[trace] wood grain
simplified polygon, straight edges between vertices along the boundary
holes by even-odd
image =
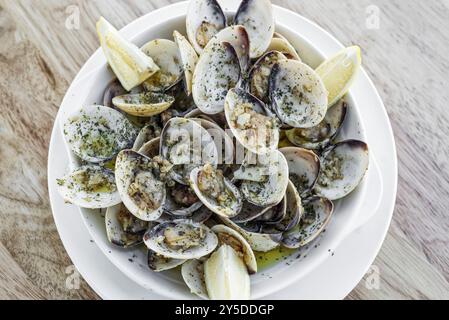
[[[447,77],[449,73],[449,19],[449,1],[357,0],[336,1],[332,0],[277,0],[272,2],[297,12],[314,21],[334,35],[346,45],[357,44],[363,48],[364,65],[383,98],[395,132],[400,166],[398,198],[393,223],[381,252],[375,262],[380,271],[381,285],[379,290],[368,290],[363,282],[349,295],[348,299],[438,299],[449,298],[449,204],[449,129]],[[0,140],[0,264],[0,298],[95,299],[96,295],[84,282],[79,290],[68,290],[65,285],[65,270],[71,263],[60,241],[51,215],[47,193],[46,171],[47,151],[53,121],[60,103],[69,84],[82,65],[98,46],[94,25],[99,16],[103,15],[115,25],[121,27],[147,12],[177,1],[141,0],[137,1],[103,0],[90,1],[74,0],[18,1],[0,0]],[[79,31],[65,28],[68,7],[74,5],[80,9],[81,16]],[[366,27],[367,8],[373,4],[380,9],[380,29],[372,30]]]

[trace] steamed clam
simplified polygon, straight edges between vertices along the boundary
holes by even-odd
[[[181,265],[187,261],[188,260],[178,259],[168,258],[155,252],[151,250],[148,250],[148,265],[151,270],[157,272],[161,272],[173,269]]]
[[[234,19],[234,24],[244,26],[249,34],[250,42],[250,54],[251,58],[258,58],[268,49],[275,30],[275,24],[271,2],[270,0],[243,0],[238,10]]]
[[[202,224],[197,224],[187,220],[183,221],[175,220],[177,221],[163,223],[150,230],[145,234],[143,239],[145,244],[148,248],[156,253],[168,258],[177,259],[197,259],[208,255],[215,249],[218,244],[217,236],[209,228]]]
[[[169,95],[161,93],[151,92],[145,92],[147,93],[130,94],[114,97],[112,101],[114,106],[128,114],[133,116],[140,117],[149,117],[154,116],[160,114],[165,111],[172,106],[175,101],[175,98]]]
[[[120,247],[127,248],[135,246],[143,243],[143,235],[149,227],[149,223],[138,219],[129,212],[124,205],[120,203],[120,204],[108,208],[105,215],[106,228],[108,239],[111,243]]]
[[[64,124],[64,132],[65,138],[72,151],[81,159],[91,163],[100,163],[112,159],[122,150],[131,146],[136,138],[138,132],[134,126],[130,123],[126,117],[117,111],[107,107],[94,105],[81,108],[81,109],[70,116]]]
[[[347,103],[342,99],[328,110],[324,119],[319,125],[306,129],[297,128],[286,131],[286,136],[291,143],[297,146],[304,148],[316,150],[322,149],[328,146],[334,138],[338,135],[346,117],[347,109]]]
[[[84,208],[96,209],[97,208],[105,208],[116,205],[121,202],[120,196],[115,181],[114,174],[111,170],[95,165],[87,165],[76,169],[72,172],[57,181],[59,193],[63,196],[64,200],[71,203]]]
[[[190,172],[197,166],[208,163],[215,167],[218,165],[218,151],[211,135],[200,125],[196,122],[192,120],[184,118],[173,118],[168,121],[164,128],[161,136],[160,155],[174,165],[173,169],[171,172],[173,179],[182,184],[189,184]]]
[[[228,42],[219,42],[213,41],[208,45],[198,62],[193,76],[192,89],[192,95],[196,105],[203,112],[207,114],[216,114],[223,111],[225,98],[228,91],[237,85],[241,77],[241,69],[239,60],[235,48]]]
[[[334,210],[334,206],[332,202],[325,198],[313,197],[306,200],[304,204],[304,214],[298,226],[283,235],[282,245],[291,249],[296,249],[305,246],[314,240],[322,233],[329,223]]]
[[[198,54],[201,54],[208,43],[218,32],[226,27],[227,21],[226,17],[222,9],[217,0],[191,0],[189,6],[187,13],[186,24],[187,35],[190,42],[193,46]]]
[[[294,60],[301,61],[301,59],[298,53],[291,43],[283,36],[277,33],[275,33],[273,37],[267,50],[268,51],[277,51],[281,53],[289,59]]]
[[[249,77],[249,84],[250,92],[257,98],[265,103],[269,103],[269,80],[272,70],[273,66],[279,61],[288,59],[282,52],[272,50],[266,53],[252,66]]]
[[[275,149],[279,142],[279,134],[278,121],[268,111],[263,103],[251,94],[240,89],[231,89],[227,94],[224,105],[226,118],[229,126],[232,132],[240,144],[252,152],[259,154],[263,154]]]
[[[327,198],[331,200],[337,200],[347,196],[360,184],[368,168],[369,160],[368,146],[363,142],[356,140],[349,140],[338,143],[327,150],[322,157],[322,168],[314,191],[319,195]]]
[[[178,46],[174,41],[163,39],[155,39],[144,45],[141,49],[146,55],[150,56],[159,67],[159,71],[143,82],[143,87],[148,91],[159,92],[163,92],[180,81],[183,70],[183,66]]]
[[[322,80],[314,70],[304,63],[294,60],[282,60],[273,66],[269,84],[272,107],[281,121],[285,124],[295,128],[309,128],[318,125],[324,118],[327,112],[328,100],[328,93]]]
[[[163,213],[163,205],[166,199],[166,191],[164,183],[161,178],[162,174],[167,173],[167,169],[163,164],[159,164],[155,161],[132,150],[124,150],[118,156],[116,162],[116,170],[115,172],[117,187],[124,204],[133,215],[142,220],[147,221],[153,221],[158,219]]]
[[[222,170],[215,170],[210,164],[206,164],[203,168],[196,168],[191,172],[190,181],[192,188],[200,200],[212,211],[218,215],[230,218],[237,216],[240,212],[242,208],[242,196],[238,188],[233,183],[223,176]]]
[[[264,207],[268,207],[276,205],[282,201],[286,192],[289,180],[288,173],[288,164],[283,154],[276,150],[263,155],[259,155],[249,154],[239,170],[234,173],[234,179],[242,181],[241,190],[246,200],[254,205]]]
[[[285,157],[287,161],[289,169],[289,177],[299,194],[303,195],[311,191],[315,185],[319,175],[321,165],[318,156],[313,152],[306,149],[291,147],[281,148],[280,151]]]

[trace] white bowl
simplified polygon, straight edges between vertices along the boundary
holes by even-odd
[[[375,160],[371,153],[371,164],[365,179],[358,189],[345,199],[336,203],[335,214],[333,219],[326,231],[318,241],[310,247],[302,249],[300,260],[297,252],[288,259],[270,267],[262,272],[252,276],[252,298],[257,299],[272,294],[305,276],[328,257],[330,248],[336,248],[341,241],[351,232],[367,221],[374,212],[382,195],[382,184]],[[179,272],[171,271],[164,273],[155,273],[148,269],[146,262],[146,253],[144,249],[123,250],[110,244],[107,239],[102,214],[97,210],[79,209],[90,233],[95,242],[109,259],[115,265],[126,275],[138,284],[163,296],[173,299],[189,299],[196,298],[189,291],[180,276]],[[59,120],[62,124],[74,110],[84,105],[101,104],[104,90],[114,76],[107,67],[106,60],[97,68],[71,86],[71,92],[79,98],[77,106],[63,103],[60,110]],[[172,39],[172,31],[177,30],[185,34],[185,13],[179,13],[162,23],[148,25],[128,39],[140,46],[152,39],[159,38]],[[315,68],[325,57],[306,39],[298,33],[284,26],[281,21],[277,21],[276,30],[286,36],[296,48],[304,62]],[[362,120],[357,109],[358,102],[353,99],[349,93],[348,97],[349,109],[348,117],[340,136],[340,140],[351,138],[365,140],[365,133]],[[226,8],[228,12],[235,12],[238,2],[228,0]],[[67,148],[72,166],[77,166],[80,160]],[[372,202],[371,210],[363,212],[359,210],[366,201]],[[374,193],[375,197],[366,198],[368,186],[370,195]]]

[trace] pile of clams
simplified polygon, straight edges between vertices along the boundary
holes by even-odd
[[[350,194],[361,182],[368,167],[368,146],[357,140],[338,141],[338,135],[346,117],[348,106],[344,99],[330,106],[324,83],[312,68],[301,62],[300,56],[286,38],[276,32],[271,3],[267,0],[244,0],[234,17],[228,18],[216,0],[191,0],[187,15],[187,38],[175,30],[172,40],[155,38],[140,49],[153,59],[160,70],[128,93],[117,79],[108,84],[104,94],[104,106],[96,105],[83,107],[69,118],[64,125],[65,140],[83,165],[58,181],[59,190],[66,201],[84,208],[106,208],[105,225],[109,241],[115,246],[127,248],[143,245],[148,249],[148,266],[152,271],[161,272],[181,266],[181,273],[191,292],[205,299],[250,299],[250,275],[256,273],[258,268],[254,252],[266,252],[281,247],[296,249],[305,246],[316,239],[328,225],[334,213],[334,202]]]

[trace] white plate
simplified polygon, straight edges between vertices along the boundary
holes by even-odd
[[[338,262],[340,248],[335,257],[327,259],[323,265],[301,280],[302,284],[309,282],[310,288],[302,286],[292,295],[291,290],[284,290],[272,297],[284,297],[288,293],[287,297],[294,298],[311,298],[315,297],[334,298],[340,298],[350,291],[366,270],[378,251],[388,228],[393,208],[396,191],[397,173],[395,148],[390,126],[385,111],[377,93],[367,76],[363,72],[352,90],[352,96],[357,101],[364,101],[358,104],[362,119],[372,119],[362,125],[366,130],[366,138],[371,150],[378,160],[384,186],[384,195],[378,204],[382,210],[382,216],[378,213],[370,224],[364,227],[365,231],[375,221],[379,220],[379,226],[368,239],[360,240],[350,243],[357,244],[356,248],[351,248],[350,252],[355,252],[366,244],[371,244],[371,249],[364,248],[363,253],[356,258],[351,257],[341,261],[343,265],[339,268],[332,268],[334,273],[329,282],[342,281],[337,290],[331,291],[312,290],[315,274],[328,264]],[[151,294],[146,290],[126,289],[136,285],[109,265],[103,256],[98,254],[98,248],[91,243],[85,227],[74,228],[81,220],[76,207],[64,205],[55,191],[55,178],[63,175],[68,161],[62,140],[56,125],[53,133],[49,157],[49,185],[50,197],[57,226],[67,250],[80,271],[97,292],[105,298],[130,298],[145,297],[150,298]],[[275,7],[276,18],[289,28],[295,30],[301,30],[301,35],[313,43],[324,55],[328,56],[339,50],[341,46],[337,41],[311,22],[287,10]],[[122,32],[127,37],[135,36],[135,30],[140,30],[150,22],[154,24],[185,12],[187,3],[180,3],[151,13],[137,20],[125,28]],[[89,75],[103,59],[101,52],[96,52],[82,70],[75,80],[75,84]],[[321,274],[321,281],[315,281],[315,285],[324,286],[323,278],[329,277],[329,273]],[[368,200],[366,209],[378,205]],[[341,276],[348,271],[346,276],[356,280],[350,281]],[[103,278],[109,274],[113,281]],[[357,273],[353,266],[360,266]],[[346,240],[341,248],[345,248]],[[357,236],[367,236],[363,233]],[[88,254],[93,254],[94,260]],[[98,288],[100,283],[103,289]],[[337,270],[339,274],[335,277]]]

